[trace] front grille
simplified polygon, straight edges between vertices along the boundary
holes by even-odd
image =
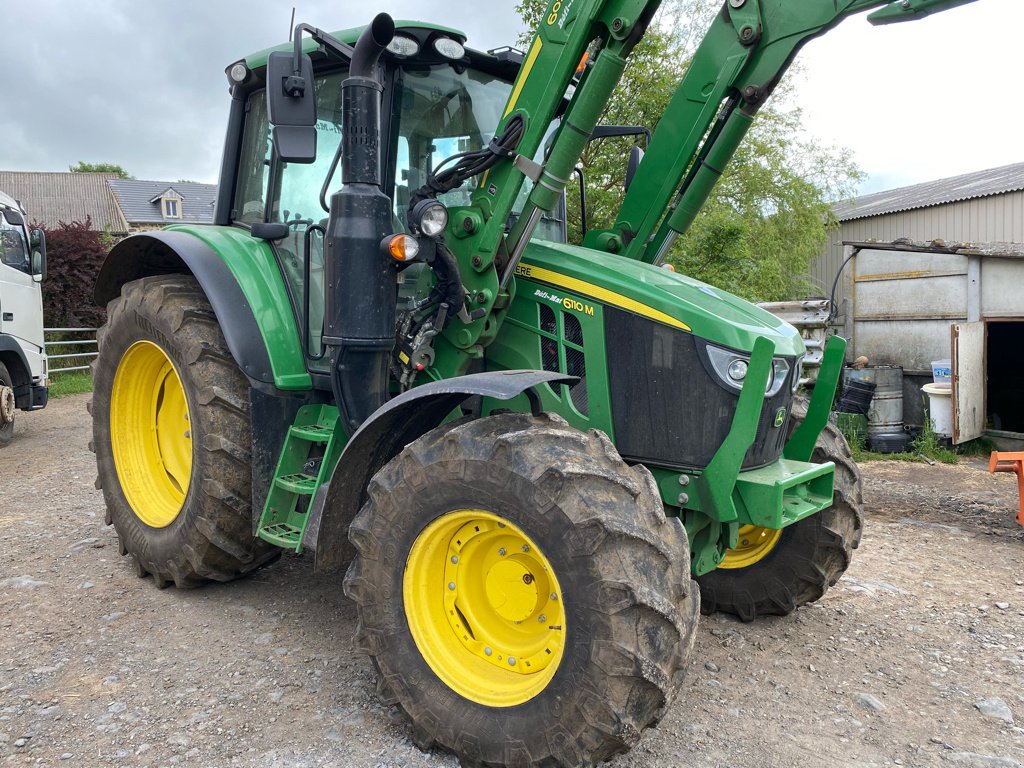
[[[616,447],[628,459],[678,468],[703,468],[708,464],[728,433],[739,395],[721,386],[702,361],[697,339],[693,335],[606,305],[604,310],[612,415]],[[778,458],[785,441],[791,396],[790,388],[785,384],[779,393],[768,400],[763,408],[755,442],[744,458],[743,469],[769,465]],[[773,425],[778,408],[786,408],[786,418],[780,426]]]

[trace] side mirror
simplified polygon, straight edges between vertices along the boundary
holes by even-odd
[[[628,191],[632,180],[635,175],[640,164],[644,156],[644,150],[638,145],[634,145],[630,151],[627,162],[627,166],[624,183],[624,191]]]
[[[316,108],[312,61],[305,53],[299,59],[299,72],[295,68],[296,57],[290,52],[277,51],[269,54],[266,73],[266,92],[269,123],[273,126],[272,137],[273,146],[280,159],[287,162],[304,164],[313,163],[316,158]]]
[[[45,232],[40,229],[34,229],[31,233],[31,246],[32,250],[31,259],[31,274],[35,282],[41,282],[45,280],[47,275],[46,248]]]

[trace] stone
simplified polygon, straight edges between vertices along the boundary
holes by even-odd
[[[18,589],[36,589],[48,585],[47,582],[36,580],[27,575],[16,576],[0,580],[0,588],[5,588],[10,587]]]
[[[69,752],[65,752],[65,753],[60,754],[59,759],[63,761],[70,760],[74,757],[74,754]]]
[[[719,672],[719,667],[714,663],[709,661],[705,663],[705,669],[710,672],[715,673]]]
[[[855,702],[866,709],[876,712],[880,712],[885,709],[885,705],[874,696],[868,693],[860,692],[856,692],[853,697]]]
[[[996,607],[1001,610],[1006,610],[1010,608],[1010,604],[1006,602],[999,601],[994,603]]]
[[[993,697],[993,698],[978,700],[974,705],[983,715],[1002,720],[1008,723],[1013,723],[1014,719],[1013,714],[1005,702],[1001,698]]]

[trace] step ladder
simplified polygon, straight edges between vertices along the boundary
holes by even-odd
[[[316,491],[330,476],[344,445],[344,439],[337,429],[339,415],[337,407],[329,405],[308,405],[300,408],[287,434],[257,530],[259,538],[280,547],[302,553],[302,535],[308,520],[309,506]]]

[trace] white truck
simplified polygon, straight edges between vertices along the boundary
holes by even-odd
[[[41,229],[29,231],[26,222],[26,212],[16,200],[0,191],[0,448],[9,443],[12,437],[16,410],[35,410],[45,407],[48,397],[47,359],[45,351],[41,284],[46,275],[45,236]]]

